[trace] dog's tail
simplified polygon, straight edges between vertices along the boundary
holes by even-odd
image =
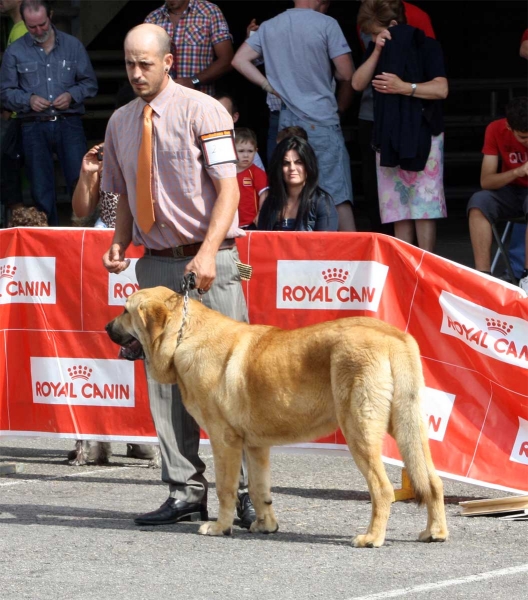
[[[432,461],[426,426],[423,419],[422,404],[422,396],[425,386],[418,345],[412,336],[407,336],[403,346],[399,344],[391,350],[391,363],[394,387],[391,417],[391,430],[401,454],[415,493],[416,500],[421,504],[434,500],[441,482],[437,475]]]

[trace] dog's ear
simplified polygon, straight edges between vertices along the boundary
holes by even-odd
[[[164,331],[170,314],[164,302],[152,300],[148,301],[143,301],[138,308],[138,314],[145,327],[152,344]]]

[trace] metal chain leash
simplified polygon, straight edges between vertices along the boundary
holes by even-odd
[[[183,301],[182,320],[180,328],[178,332],[177,341],[177,347],[179,346],[183,337],[183,333],[188,315],[189,293],[192,290],[196,288],[196,275],[194,272],[190,272],[182,278],[181,287],[181,292],[183,295]],[[202,297],[205,292],[204,290],[198,289],[200,300],[200,302],[203,302]]]

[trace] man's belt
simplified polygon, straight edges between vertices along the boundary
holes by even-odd
[[[80,117],[81,115],[74,113],[68,113],[64,114],[51,116],[44,116],[22,117],[18,118],[22,123],[33,122],[52,122],[66,118],[71,117]]]
[[[202,245],[202,241],[197,243],[184,245],[171,248],[160,249],[160,250],[145,248],[145,256],[160,256],[176,258],[182,258],[195,256]],[[227,239],[220,245],[219,250],[233,248],[235,245],[235,239],[231,238],[232,239]]]

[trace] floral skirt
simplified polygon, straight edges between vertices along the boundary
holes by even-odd
[[[443,176],[444,133],[432,138],[431,149],[424,171],[416,172],[403,170],[399,167],[380,167],[380,154],[376,153],[378,191],[381,219],[382,223],[390,223],[403,220],[428,219],[446,218],[447,214],[444,191]]]

